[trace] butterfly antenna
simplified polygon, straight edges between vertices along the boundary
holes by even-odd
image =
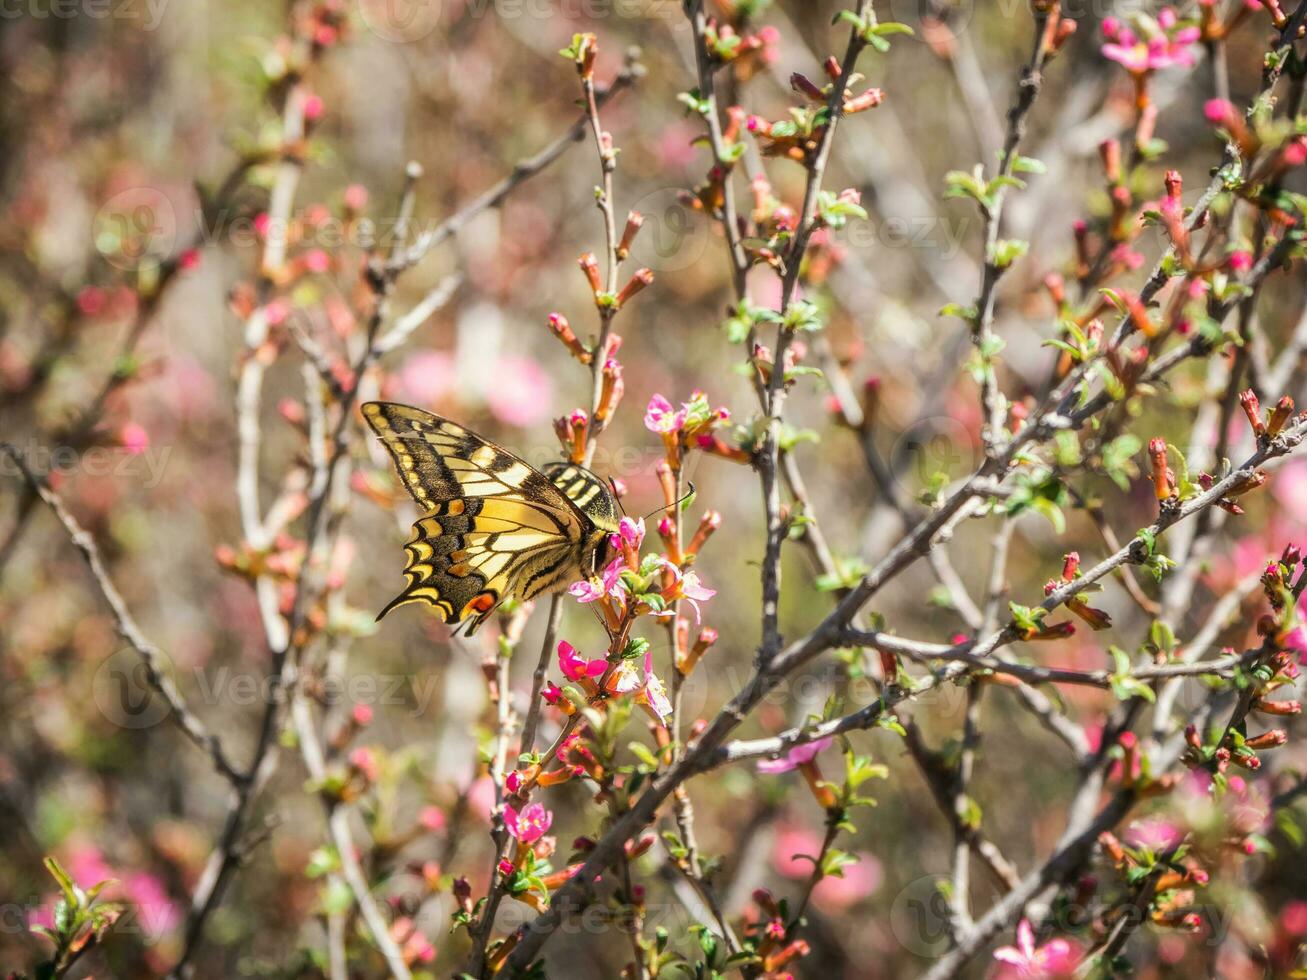
[[[693,483],[689,481],[688,485],[689,489],[680,498],[673,502],[662,506],[658,508],[641,518],[643,520],[647,519],[663,511],[673,509],[695,495],[697,491]]]
[[[621,496],[618,492],[616,481],[610,476],[608,481],[613,497],[616,502],[623,517],[629,516],[625,510]]]

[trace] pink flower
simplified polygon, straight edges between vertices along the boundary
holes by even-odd
[[[510,834],[522,844],[532,844],[541,838],[549,829],[552,824],[553,814],[540,803],[533,803],[528,805],[520,812],[511,806],[504,807],[504,822]]]
[[[573,584],[567,591],[582,604],[593,602],[605,596],[610,596],[621,599],[626,595],[626,588],[620,578],[625,564],[620,556],[608,565],[600,577],[595,577]]]
[[[541,695],[545,702],[550,705],[557,705],[563,696],[562,690],[556,685],[551,682],[545,684],[541,691]]]
[[[346,208],[355,212],[361,212],[367,205],[370,196],[367,188],[359,184],[352,184],[345,189],[343,197]]]
[[[265,321],[271,326],[278,326],[287,320],[291,311],[290,303],[279,297],[269,302],[264,309]]]
[[[1289,519],[1307,527],[1307,461],[1298,460],[1287,464],[1280,469],[1271,485],[1271,491]]]
[[[677,566],[663,559],[662,567],[671,574],[673,579],[672,584],[662,590],[662,596],[668,603],[683,599],[688,600],[695,610],[696,622],[702,623],[699,602],[709,600],[717,593],[701,583],[696,572],[691,569],[682,572]],[[670,607],[664,614],[670,616]]]
[[[1133,75],[1142,76],[1171,67],[1191,67],[1195,62],[1194,44],[1201,38],[1198,27],[1177,28],[1177,16],[1171,8],[1163,8],[1156,20],[1143,15],[1136,18],[1135,22],[1143,36],[1141,37],[1114,17],[1105,18],[1102,25],[1103,34],[1107,41],[1100,50],[1103,56],[1120,64]]]
[[[376,782],[379,775],[379,770],[374,752],[365,747],[361,747],[353,750],[349,755],[350,765],[360,773],[370,783]]]
[[[650,431],[658,433],[671,433],[679,431],[685,424],[686,414],[684,410],[676,411],[662,394],[654,394],[649,401],[644,418],[645,427]]]
[[[834,736],[827,736],[794,746],[781,758],[757,762],[757,771],[767,774],[779,774],[793,771],[801,765],[811,761],[834,741]]]
[[[1013,968],[1011,971],[1004,971],[1005,975],[1023,978],[1039,978],[1069,976],[1073,973],[1080,959],[1080,951],[1069,941],[1063,938],[1054,939],[1040,947],[1035,947],[1033,930],[1028,920],[1022,919],[1017,928],[1017,945],[1002,947],[995,951],[994,959]]]
[[[303,114],[305,118],[310,121],[314,121],[320,118],[323,114],[325,106],[324,101],[321,96],[314,94],[310,94],[304,99],[303,106]]]
[[[1307,935],[1307,902],[1300,900],[1290,900],[1281,910],[1279,918],[1282,928],[1291,935],[1298,936]]]
[[[829,913],[840,911],[873,894],[879,887],[883,878],[882,866],[875,856],[866,852],[858,852],[858,862],[843,866],[841,875],[824,876],[814,889],[812,899],[818,907]]]
[[[1298,625],[1288,632],[1283,639],[1283,648],[1298,655],[1300,666],[1307,666],[1307,628],[1302,625]]]
[[[615,668],[606,685],[609,692],[615,694],[629,694],[641,689],[644,685],[644,681],[639,670],[632,660],[623,660]]]
[[[1211,125],[1225,125],[1235,116],[1236,110],[1230,101],[1223,99],[1209,99],[1204,104],[1204,117]]]
[[[149,448],[150,440],[147,430],[137,423],[126,423],[119,432],[119,440],[124,449],[131,455],[138,455],[144,452]]]
[[[448,354],[438,351],[423,351],[407,359],[397,373],[398,397],[420,406],[432,406],[454,388],[455,374],[453,362]]]
[[[603,674],[606,668],[606,661],[602,659],[590,660],[583,658],[571,644],[565,641],[560,641],[557,648],[558,659],[561,671],[568,680],[577,681],[591,677],[597,677]]]
[[[145,931],[145,936],[156,940],[174,928],[181,919],[180,909],[169,895],[162,881],[154,875],[146,872],[137,872],[128,876],[123,884],[123,890],[133,906],[138,921]]]
[[[310,250],[304,254],[304,264],[306,269],[311,272],[320,274],[329,271],[331,265],[331,261],[329,256],[325,250],[318,248]]]
[[[772,852],[772,863],[778,873],[785,877],[797,880],[805,880],[811,877],[813,864],[801,855],[817,855],[821,849],[822,837],[820,833],[798,824],[783,824],[778,827],[773,843]]]
[[[673,706],[667,694],[666,688],[663,682],[649,670],[648,660],[646,663],[646,676],[645,685],[637,695],[636,701],[647,706],[657,718],[660,724],[665,724],[668,717],[672,714]]]
[[[496,792],[493,781],[489,775],[482,775],[470,784],[466,792],[469,809],[484,820],[489,822],[496,804],[495,796]]]
[[[85,286],[77,294],[76,303],[79,310],[83,315],[90,317],[96,316],[103,312],[107,305],[107,293],[103,288],[96,286]]]
[[[1245,250],[1236,250],[1230,254],[1228,259],[1230,270],[1237,272],[1247,272],[1252,266],[1252,257],[1251,253]]]
[[[646,531],[643,517],[637,520],[624,516],[619,523],[619,529],[617,533],[610,535],[610,542],[613,548],[620,548],[627,546],[638,552],[644,539]]]
[[[444,812],[436,806],[426,806],[420,811],[418,821],[424,829],[435,832],[443,830],[446,825],[446,818]]]
[[[395,919],[390,928],[391,937],[402,946],[402,955],[406,964],[425,963],[432,963],[436,956],[436,949],[418,927],[416,923],[406,915]]]
[[[1184,832],[1174,824],[1161,818],[1153,817],[1136,821],[1124,832],[1123,839],[1133,846],[1150,848],[1155,851],[1169,850],[1179,844],[1184,836]]]
[[[521,357],[504,357],[499,360],[494,369],[494,381],[486,392],[486,400],[492,414],[500,421],[516,427],[529,427],[542,421],[550,415],[553,396],[553,384],[547,373],[533,359]]]

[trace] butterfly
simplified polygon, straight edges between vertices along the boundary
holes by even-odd
[[[557,591],[607,565],[615,551],[609,538],[619,527],[618,502],[607,484],[592,471],[568,462],[556,462],[537,469],[512,453],[445,418],[399,403],[372,402],[362,405],[363,416],[386,448],[406,489],[425,513],[414,525],[407,544],[406,587],[376,618],[400,605],[418,600],[431,604],[443,623],[466,623],[466,635],[471,636],[505,599],[529,600],[544,593]]]

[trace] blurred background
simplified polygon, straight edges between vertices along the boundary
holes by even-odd
[[[220,560],[242,544],[235,494],[235,379],[242,348],[239,296],[256,271],[273,167],[256,162],[230,184],[232,168],[278,138],[278,96],[295,8],[245,0],[19,0],[0,21],[0,434],[53,480],[100,546],[116,583],[199,715],[244,759],[252,746],[270,658],[252,588]],[[328,260],[285,295],[291,312],[345,331],[369,217],[383,236],[393,223],[408,161],[422,164],[414,226],[430,230],[563,134],[578,119],[576,73],[558,53],[579,30],[599,35],[601,84],[637,53],[644,75],[602,108],[619,151],[615,204],[647,217],[632,257],[657,279],[618,319],[627,394],[594,467],[627,483],[632,514],[662,503],[653,472],[662,448],[640,419],[652,393],[683,402],[697,388],[743,423],[757,410],[741,351],[720,329],[733,299],[722,236],[685,198],[709,166],[700,123],[676,97],[696,85],[688,22],[674,0],[350,0],[340,32],[314,65],[307,159],[294,210]],[[40,861],[54,853],[83,885],[108,877],[134,912],[82,973],[119,977],[154,976],[176,959],[190,893],[219,831],[228,789],[149,696],[79,555],[7,468],[0,509],[0,966],[27,970],[48,950],[25,927],[48,911],[53,886]],[[1026,4],[892,0],[879,14],[917,29],[861,66],[886,103],[842,126],[825,187],[857,189],[870,217],[831,235],[832,273],[810,296],[830,310],[826,341],[857,389],[879,378],[874,440],[910,499],[938,473],[960,477],[981,459],[965,327],[937,311],[978,293],[981,221],[970,202],[943,198],[945,173],[993,162],[1033,28]],[[602,247],[594,148],[585,141],[464,226],[400,280],[393,307],[403,312],[455,270],[464,278],[448,302],[384,362],[383,395],[453,417],[538,464],[558,454],[551,419],[589,402],[589,377],[544,328],[549,312],[565,312],[583,338],[595,324],[576,256]],[[373,748],[382,772],[362,808],[374,839],[391,842],[378,892],[413,914],[442,975],[462,961],[467,939],[449,935],[447,890],[420,900],[424,862],[486,888],[488,784],[477,764],[493,733],[481,664],[422,609],[410,605],[353,639],[334,704],[370,704],[374,720],[355,741]],[[1024,148],[1048,168],[1009,203],[1005,236],[1030,240],[1029,254],[1002,282],[996,331],[1006,339],[1003,382],[1014,399],[1042,384],[1055,310],[1041,283],[1073,258],[1073,223],[1107,211],[1098,144],[1133,127],[1133,90],[1124,71],[1100,54],[1102,17],[1146,9],[1098,0],[1066,8],[1078,30],[1050,67]],[[953,833],[896,735],[878,730],[854,741],[892,771],[845,847],[862,861],[816,891],[804,976],[893,977],[921,970],[946,947],[936,882],[947,873]],[[275,821],[207,926],[197,977],[320,975],[323,882],[312,874],[323,822],[296,753],[288,752],[256,812]],[[723,858],[717,881],[728,913],[742,913],[755,886],[795,895],[810,871],[791,855],[820,845],[821,813],[800,782],[736,766],[691,786],[702,851]],[[686,689],[684,718],[708,717],[746,680],[757,639],[762,506],[754,472],[719,458],[693,457],[696,506],[724,516],[698,567],[717,594],[706,614],[722,638]],[[988,834],[1024,871],[1056,841],[1076,774],[1064,749],[1002,692],[986,700],[974,796]],[[820,379],[803,378],[788,402],[789,421],[816,437],[796,450],[820,524],[841,559],[875,562],[895,538],[853,432],[838,422]],[[771,120],[785,116],[792,70],[818,78],[822,61],[845,46],[836,2],[777,0],[755,18],[775,31],[728,98]],[[1271,944],[1287,929],[1305,929],[1301,813],[1265,830],[1275,852],[1233,866],[1212,895],[1247,944]],[[1294,463],[1222,533],[1179,634],[1190,634],[1222,591],[1307,529],[1307,469]],[[403,523],[361,491],[347,516],[348,614],[365,624],[401,587]],[[1157,133],[1194,194],[1221,154],[1201,107],[1214,93],[1208,62],[1156,77]],[[1037,515],[1018,523],[1009,595],[1033,605],[1068,549],[1099,557],[1109,550],[1087,518],[1071,512],[1064,537]],[[742,732],[763,735],[800,721],[839,688],[856,707],[876,693],[834,657],[783,684]],[[940,642],[966,627],[923,562],[880,595],[875,610],[906,635]],[[263,398],[265,494],[305,452],[294,408],[303,384],[297,355],[271,365]],[[1228,935],[1195,942],[1144,930],[1137,941],[1141,976],[1189,976],[1216,969]],[[1205,381],[1201,364],[1182,371],[1129,430],[1184,445]],[[1077,489],[1104,500],[1108,523],[1125,539],[1154,514],[1151,485],[1088,474]],[[786,551],[783,629],[794,638],[830,609],[802,549]],[[628,950],[582,931],[549,947],[560,977],[615,976]],[[1241,106],[1256,89],[1268,22],[1253,17],[1228,45],[1231,98]],[[951,687],[911,708],[932,748],[954,752],[966,697]],[[958,575],[976,594],[983,588],[993,527],[962,525],[951,548]],[[1268,337],[1288,337],[1303,305],[1303,284],[1281,277],[1265,290],[1261,315]],[[584,788],[570,784],[550,796],[560,842],[600,829]],[[650,918],[683,943],[690,919],[649,858]],[[1105,667],[1104,641],[1086,631],[1034,654],[1060,666]],[[1117,619],[1112,641],[1134,650],[1148,618],[1112,583],[1099,602]],[[1091,732],[1114,701],[1101,690],[1071,688],[1062,708]],[[562,636],[596,651],[603,635],[587,612],[569,604]],[[776,196],[797,207],[804,171],[784,160],[767,164]],[[513,672],[524,702],[544,617],[535,615]],[[359,489],[392,486],[386,461],[361,441]],[[759,269],[749,288],[760,305],[778,300],[775,275]],[[1140,169],[1139,199],[1160,197],[1162,166]],[[1255,596],[1221,643],[1241,644],[1258,608]],[[1139,241],[1139,282],[1160,250],[1154,235]],[[977,909],[999,893],[978,867]],[[504,927],[533,913],[507,901]],[[952,40],[924,32],[923,22],[948,24]],[[1307,764],[1292,741],[1278,763]],[[155,259],[176,264],[162,286]]]

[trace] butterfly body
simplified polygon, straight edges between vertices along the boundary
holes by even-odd
[[[618,508],[610,488],[592,471],[571,463],[551,463],[541,470],[450,420],[398,403],[373,402],[362,405],[363,415],[388,450],[407,491],[424,511],[405,546],[407,586],[379,615],[407,602],[422,601],[432,605],[442,622],[467,622],[467,635],[474,633],[500,603],[509,598],[525,600],[559,590],[607,565],[611,549],[609,537],[618,528]]]

